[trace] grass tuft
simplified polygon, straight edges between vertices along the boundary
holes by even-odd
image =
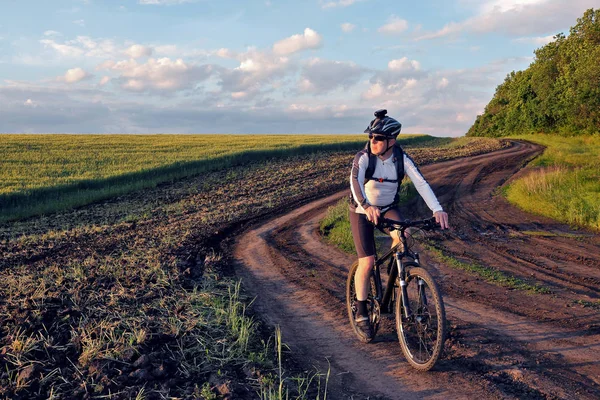
[[[351,231],[350,223],[348,218],[349,208],[349,202],[348,198],[343,198],[334,206],[328,208],[326,216],[320,223],[320,233],[332,244],[346,252],[350,253],[354,253],[355,249]]]
[[[536,283],[531,284],[519,278],[498,270],[474,263],[466,263],[446,254],[440,249],[430,244],[424,244],[425,248],[430,252],[438,259],[445,264],[453,268],[462,270],[483,278],[487,282],[497,286],[526,291],[533,293],[544,294],[551,294],[551,290]]]
[[[600,300],[586,301],[588,300],[578,300],[573,303],[579,305],[582,307],[586,308],[590,308],[598,310],[600,310]]]

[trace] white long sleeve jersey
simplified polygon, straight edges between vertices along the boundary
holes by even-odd
[[[373,175],[374,177],[392,180],[397,180],[397,182],[382,182],[375,180],[370,180],[365,183],[365,176],[369,161],[369,156],[366,152],[362,152],[354,161],[352,170],[350,176],[350,183],[352,195],[357,205],[355,212],[365,214],[365,210],[361,205],[366,204],[382,207],[387,206],[393,203],[397,192],[397,187],[401,182],[403,177],[397,177],[397,171],[393,161],[394,157],[383,160],[376,156],[376,166]],[[410,178],[418,192],[424,200],[433,213],[443,210],[431,188],[413,161],[408,155],[404,153],[403,158],[405,174]]]

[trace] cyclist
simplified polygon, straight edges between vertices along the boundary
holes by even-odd
[[[388,110],[379,110],[375,112],[375,117],[364,132],[369,134],[369,140],[363,150],[356,154],[353,163],[350,178],[351,193],[350,220],[353,238],[358,257],[358,267],[355,277],[355,289],[357,297],[357,309],[355,320],[363,337],[370,339],[374,336],[368,313],[367,301],[369,280],[374,264],[374,229],[381,217],[397,220],[402,220],[398,206],[400,184],[405,174],[410,178],[417,190],[434,214],[436,221],[442,229],[448,228],[448,215],[443,210],[431,188],[413,161],[396,143],[396,139],[401,130],[401,124],[396,120],[386,115]],[[393,238],[393,247],[400,242],[397,231],[385,232]]]

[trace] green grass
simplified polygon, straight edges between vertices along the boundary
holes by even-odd
[[[349,206],[349,202],[347,198],[342,198],[335,206],[329,207],[326,216],[320,223],[320,233],[332,244],[346,252],[350,253],[354,253],[355,249],[352,237],[350,223],[348,218]]]
[[[530,163],[532,170],[528,175],[513,182],[502,191],[509,201],[525,211],[546,216],[573,226],[586,228],[600,232],[600,137],[596,136],[563,137],[539,134],[520,136],[516,137],[546,146],[544,153]]]
[[[562,237],[566,238],[577,239],[583,238],[586,236],[584,235],[580,235],[560,232],[558,233],[543,231],[521,231],[518,233],[530,236],[545,237]]]
[[[575,304],[585,308],[592,308],[598,310],[600,310],[600,300],[589,301],[585,300],[578,300],[573,303]]]
[[[365,135],[2,135],[0,146],[0,222],[68,209],[131,192],[200,173],[243,165],[266,158],[275,158],[324,151],[359,149],[365,142]],[[426,143],[436,138],[424,135],[408,135],[402,137],[401,144]]]
[[[497,286],[526,291],[534,293],[547,294],[552,293],[549,289],[536,283],[532,284],[501,271],[474,263],[469,263],[463,262],[451,256],[447,255],[440,249],[430,244],[426,244],[425,248],[438,259],[445,264],[453,268],[465,271],[482,278],[487,282]]]

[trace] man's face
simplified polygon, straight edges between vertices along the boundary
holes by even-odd
[[[395,142],[395,139],[388,139],[384,136],[375,134],[376,135],[370,135],[370,139],[371,151],[376,154],[381,154],[385,152],[388,146],[392,146]]]

